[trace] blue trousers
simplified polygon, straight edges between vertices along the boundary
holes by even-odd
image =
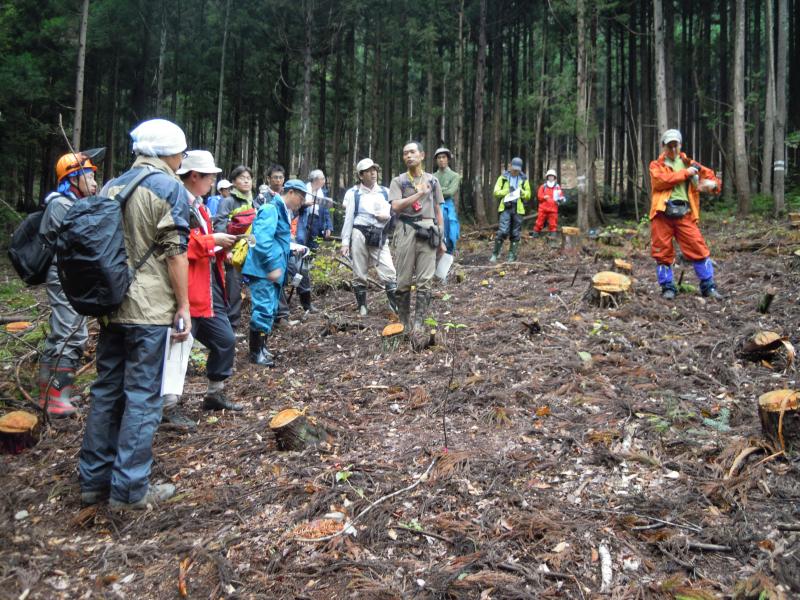
[[[271,333],[274,321],[278,311],[279,299],[281,292],[281,285],[264,278],[249,277],[249,282],[252,308],[251,312],[250,329],[256,331],[260,331],[267,334]]]
[[[460,237],[460,225],[454,203],[452,198],[446,198],[444,203],[441,205],[443,213],[444,229],[444,239],[447,253],[453,254],[455,250],[457,242]]]
[[[110,489],[111,498],[121,502],[131,503],[140,500],[147,493],[152,462],[152,443],[154,434],[161,420],[162,400],[160,393],[167,330],[166,326],[112,324],[101,327],[96,354],[97,378],[91,388],[91,407],[86,420],[85,431],[79,461],[79,478],[82,491],[104,491]]]

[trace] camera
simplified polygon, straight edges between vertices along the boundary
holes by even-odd
[[[302,273],[298,272],[292,277],[292,286],[296,288],[301,284],[303,277]]]

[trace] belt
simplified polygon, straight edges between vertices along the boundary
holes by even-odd
[[[402,214],[398,216],[400,220],[405,223],[409,223],[417,222],[422,220],[427,219],[427,217],[419,216],[414,216],[402,215]]]

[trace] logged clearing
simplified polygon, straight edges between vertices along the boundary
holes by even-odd
[[[384,295],[370,289],[370,316],[358,318],[352,294],[329,281],[316,300],[323,313],[277,331],[270,342],[280,369],[250,367],[242,339],[228,393],[247,407],[242,414],[201,412],[202,352],[195,352],[183,406],[200,423],[197,434],[157,433],[152,481],[173,481],[179,493],[156,512],[116,515],[105,505],[81,509],[76,469],[84,418],[52,423],[36,447],[0,457],[0,598],[42,598],[467,598],[791,598],[800,593],[799,462],[786,438],[786,453],[762,433],[757,400],[767,391],[798,388],[792,346],[798,342],[800,274],[790,257],[800,246],[798,232],[769,223],[729,224],[719,220],[704,225],[724,302],[701,299],[690,263],[675,266],[682,292],[671,303],[659,297],[646,229],[620,230],[564,254],[545,240],[524,240],[519,263],[489,265],[490,243],[478,230],[466,235],[450,282],[436,289],[432,344],[420,353],[381,332],[388,322]],[[302,451],[279,451],[269,422],[288,407],[328,434]],[[3,397],[19,397],[18,386],[33,391],[33,354],[26,348],[4,362]],[[615,258],[632,281],[625,293],[600,297],[589,289],[595,273],[615,270]],[[746,344],[761,330],[787,339],[769,352]],[[757,310],[768,288],[775,296],[765,315]]]

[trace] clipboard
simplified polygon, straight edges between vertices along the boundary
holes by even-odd
[[[190,333],[187,339],[182,342],[171,342],[171,336],[175,329],[170,327],[167,330],[161,385],[161,396],[172,394],[179,396],[183,394],[183,391],[189,358],[193,344],[194,339]]]

